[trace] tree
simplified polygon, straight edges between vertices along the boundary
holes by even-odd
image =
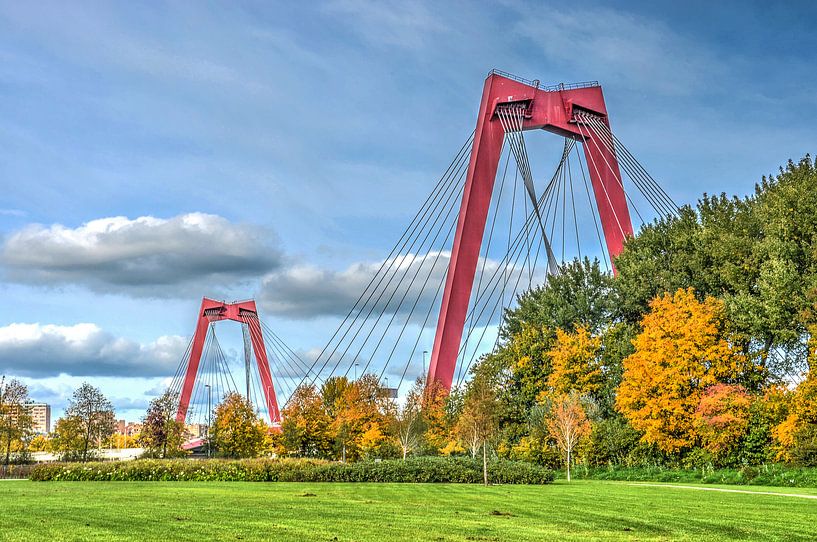
[[[725,332],[723,302],[711,297],[699,302],[691,289],[680,289],[672,295],[668,294],[658,297],[650,303],[651,311],[642,319],[642,331],[635,340],[635,352],[624,360],[624,372],[616,400],[616,406],[634,428],[644,433],[641,441],[657,445],[664,452],[675,453],[693,446],[697,440],[694,417],[704,389],[718,383],[742,383],[755,380],[758,373],[757,368],[728,339]]]
[[[433,381],[427,383],[423,391],[421,412],[425,431],[423,436],[424,452],[428,454],[438,454],[451,442],[451,419],[447,410],[449,394],[439,381]]]
[[[168,390],[152,400],[145,415],[142,420],[142,428],[138,439],[139,445],[145,448],[148,456],[164,458],[183,455],[182,446],[184,439],[184,423],[176,420],[176,415],[178,404],[178,393]]]
[[[210,434],[211,441],[220,456],[238,458],[258,457],[264,449],[267,427],[258,416],[251,402],[241,394],[235,392],[231,392],[226,394],[223,400],[215,409],[213,424]]]
[[[586,327],[578,325],[573,333],[568,333],[558,328],[556,339],[552,348],[548,353],[552,361],[553,370],[548,379],[548,385],[555,394],[564,394],[574,391],[581,395],[596,396],[603,385],[603,375],[600,357],[601,338],[592,336]]]
[[[817,465],[817,338],[813,338],[810,342],[811,350],[809,357],[809,371],[805,379],[797,387],[791,395],[788,413],[784,420],[775,427],[774,432],[775,439],[781,446],[780,458],[806,465]]]
[[[616,262],[619,273],[614,285],[620,296],[622,316],[634,324],[648,311],[650,300],[664,293],[691,287],[702,297],[710,295],[721,299],[736,343],[747,356],[758,356],[766,368],[781,376],[795,369],[800,372],[805,365],[807,328],[817,322],[817,313],[814,309],[814,285],[817,281],[814,240],[817,236],[817,196],[813,188],[817,182],[817,164],[808,155],[796,163],[791,161],[775,176],[763,178],[752,196],[744,198],[704,195],[695,208],[687,206],[680,210],[677,217],[661,220],[644,227],[637,237],[629,240]]]
[[[402,458],[405,460],[408,454],[416,450],[419,446],[424,427],[424,421],[422,415],[422,395],[425,384],[425,378],[419,377],[407,395],[403,403],[397,411],[393,419],[395,430],[399,440],[402,453]]]
[[[472,452],[482,446],[484,484],[488,486],[487,453],[488,443],[497,431],[498,427],[496,394],[491,381],[480,374],[467,383],[463,406],[457,426],[457,433],[471,445]]]
[[[743,386],[718,383],[706,389],[695,412],[695,418],[696,428],[704,448],[713,455],[714,459],[721,464],[725,463],[728,456],[737,449],[748,430],[750,409],[752,403],[752,399]]]
[[[577,392],[573,391],[567,394],[561,394],[547,400],[548,412],[547,425],[551,436],[565,455],[566,474],[568,483],[571,479],[571,471],[572,453],[581,440],[590,434],[591,426],[581,402],[581,399]]]
[[[381,430],[389,426],[387,413],[390,409],[389,400],[384,397],[379,379],[375,375],[367,374],[343,388],[342,395],[334,401],[334,410],[335,414],[331,424],[331,429],[335,438],[336,453],[342,461],[359,459],[363,454],[364,434],[368,433],[366,440],[366,450],[370,453],[386,439]],[[377,445],[372,441],[379,434]]]
[[[523,324],[539,326],[552,330],[559,329],[572,329],[577,325],[582,325],[593,333],[598,333],[617,319],[619,302],[614,291],[612,274],[602,271],[597,260],[591,261],[586,258],[582,260],[576,259],[563,265],[559,274],[550,277],[546,283],[520,295],[517,308],[506,311],[501,329],[501,337],[507,340],[522,330]]]
[[[79,448],[64,450],[78,452],[78,457],[83,461],[87,461],[89,457],[90,446],[95,440],[98,446],[113,433],[115,426],[115,418],[113,406],[109,400],[96,388],[87,383],[83,383],[73,394],[65,414],[64,422],[65,438],[61,441],[67,446],[75,446]]]
[[[55,425],[53,435],[50,444],[50,449],[59,455],[62,460],[67,461],[79,460],[83,458],[83,450],[85,449],[84,432],[82,420],[77,416],[69,416],[67,415],[57,420]],[[84,457],[88,457],[87,450]]]
[[[11,460],[11,452],[16,443],[21,448],[25,438],[31,433],[33,421],[27,405],[30,401],[28,395],[28,388],[21,382],[15,379],[6,382],[4,377],[0,381],[0,436],[4,458],[4,464],[8,465]]]
[[[332,421],[325,411],[323,401],[317,389],[311,385],[302,385],[295,390],[282,414],[282,435],[281,442],[285,450],[294,455],[305,457],[329,457],[332,449],[331,434],[329,427]]]

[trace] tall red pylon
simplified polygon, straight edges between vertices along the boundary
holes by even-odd
[[[451,388],[490,204],[505,133],[496,110],[502,106],[524,107],[522,130],[544,130],[582,143],[609,256],[612,261],[622,250],[625,239],[634,233],[616,156],[602,141],[594,141],[590,130],[580,127],[576,113],[591,113],[609,128],[607,111],[601,87],[596,83],[540,88],[537,83],[522,80],[493,71],[485,82],[458,220],[433,347],[427,382],[437,382],[447,390]]]
[[[252,348],[256,359],[261,383],[268,413],[273,426],[280,424],[281,419],[276,395],[268,360],[255,301],[251,300],[233,303],[229,303],[203,298],[200,310],[198,314],[197,323],[189,358],[181,391],[176,419],[180,422],[184,422],[186,417],[200,362],[205,341],[209,327],[212,323],[223,320],[231,320],[245,324],[249,327]]]

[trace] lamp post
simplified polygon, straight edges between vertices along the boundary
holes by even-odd
[[[427,372],[426,365],[426,357],[428,353],[428,351],[424,350],[423,353],[423,376],[425,376]]]
[[[208,407],[207,412],[207,429],[206,433],[207,443],[207,457],[209,458],[211,455],[211,451],[210,432],[212,411],[211,408],[211,387],[208,383],[205,386],[207,390],[207,403]]]
[[[354,364],[354,379],[356,382],[357,378],[357,368],[359,364],[357,361]]]

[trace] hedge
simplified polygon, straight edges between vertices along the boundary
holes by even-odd
[[[482,462],[464,458],[420,457],[404,460],[386,460],[379,462],[341,463],[307,459],[195,460],[188,459],[160,460],[144,459],[124,462],[66,463],[41,464],[34,467],[30,475],[30,480],[39,481],[241,481],[266,482],[381,482],[414,483],[482,483]],[[500,460],[489,462],[489,479],[491,483],[510,484],[546,484],[553,481],[554,473],[547,468],[523,462]]]
[[[688,469],[661,467],[638,467],[628,468],[622,467],[600,468],[577,468],[572,471],[573,478],[603,480],[656,482],[677,483],[690,483],[792,487],[817,487],[817,468],[787,466],[779,464],[767,464],[758,466],[746,466],[734,469],[705,467],[696,469]]]

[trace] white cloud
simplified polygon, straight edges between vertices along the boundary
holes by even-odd
[[[129,376],[148,377],[173,375],[187,347],[188,340],[180,336],[162,336],[152,342],[143,344],[124,338],[114,336],[92,323],[79,323],[71,326],[33,323],[13,323],[0,328],[0,374],[7,374],[39,378],[64,374],[75,376]]]
[[[372,315],[378,315],[382,309],[387,314],[407,314],[412,310],[415,300],[419,299],[412,318],[415,322],[422,319],[434,299],[440,284],[445,280],[450,258],[450,251],[434,251],[424,255],[406,254],[384,261],[361,262],[355,263],[340,271],[320,268],[312,265],[291,266],[264,276],[258,300],[264,310],[279,316],[306,319],[324,316],[345,316],[361,295],[366,290],[360,309],[366,300],[364,316],[373,305]],[[501,264],[489,258],[484,262],[485,276],[483,287]],[[478,274],[483,265],[483,258],[477,264]],[[373,286],[366,288],[376,275]],[[436,303],[443,295],[441,289]]]
[[[270,233],[256,227],[232,223],[220,216],[200,213],[189,213],[166,219],[147,216],[131,219],[122,216],[96,219],[73,229],[60,224],[48,226],[32,224],[9,235],[0,249],[0,264],[10,280],[23,283],[50,285],[78,284],[99,292],[123,292],[143,296],[166,295],[182,295],[206,285],[211,287],[228,286],[262,275],[280,264],[281,254],[269,244]]]

